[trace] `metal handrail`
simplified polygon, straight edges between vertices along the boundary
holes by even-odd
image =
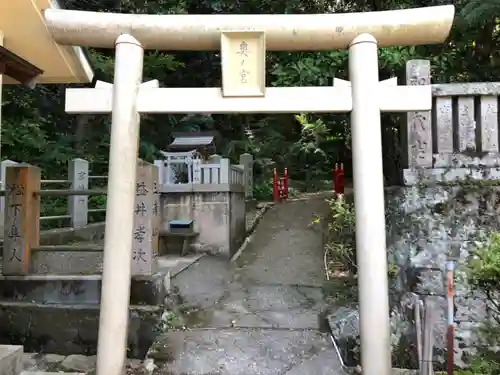
[[[41,190],[32,194],[42,196],[90,196],[103,195],[107,195],[107,189],[87,189],[83,190],[61,189],[56,189],[52,190]]]
[[[67,180],[41,180],[41,183],[44,184],[58,184],[71,183],[71,181]]]
[[[42,216],[40,217],[40,221],[56,220],[69,219],[72,217],[69,215],[55,215],[53,216]]]
[[[36,251],[39,252],[69,252],[73,251],[78,252],[102,252],[104,249],[103,245],[74,245],[69,244],[65,245],[45,245],[33,247],[31,249],[32,252]]]

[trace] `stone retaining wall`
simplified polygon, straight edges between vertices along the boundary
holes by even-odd
[[[485,297],[471,291],[467,283],[464,268],[476,243],[483,241],[491,231],[500,230],[500,187],[477,183],[452,186],[429,186],[397,187],[385,189],[388,260],[397,274],[391,281],[390,290],[393,360],[402,362],[394,365],[416,366],[416,334],[414,320],[415,301],[427,299],[435,309],[436,323],[434,330],[435,345],[434,360],[437,366],[445,363],[447,310],[446,305],[446,262],[451,259],[456,260],[455,281],[455,314],[456,328],[455,351],[455,366],[465,367],[467,356],[475,353],[475,346],[480,338],[476,329],[488,316]],[[329,322],[334,335],[340,342],[350,346],[359,336],[359,315],[355,299],[347,306],[330,308]]]
[[[434,332],[436,343],[435,358],[436,362],[444,362],[443,351],[446,347],[446,261],[455,259],[457,266],[455,273],[455,319],[456,323],[455,358],[456,365],[464,367],[467,354],[475,353],[474,345],[478,339],[474,337],[476,328],[487,316],[485,297],[472,292],[467,284],[464,267],[470,258],[470,252],[475,245],[475,241],[482,241],[489,232],[500,229],[498,214],[500,207],[500,188],[478,184],[457,186],[407,187],[388,189],[386,196],[386,205],[387,239],[389,262],[397,266],[398,273],[393,281],[391,301],[394,309],[394,320],[397,334],[413,335],[413,307],[416,300],[428,299],[434,303],[438,318]]]

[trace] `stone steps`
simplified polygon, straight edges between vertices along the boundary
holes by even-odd
[[[24,353],[24,348],[20,345],[0,345],[0,375],[82,375],[95,374],[96,364],[96,356],[87,356],[75,354],[67,356],[56,354],[30,353]],[[127,374],[138,373],[142,373],[142,369],[148,367],[148,360],[144,361],[133,359],[127,359],[126,366]]]
[[[32,253],[30,268],[30,274],[37,275],[49,275],[53,274],[64,275],[71,275],[75,274],[86,275],[97,275],[102,273],[102,268],[103,252],[97,252],[68,251],[60,252],[55,252],[41,251]],[[76,242],[71,244],[71,246],[76,245],[82,246],[87,244],[92,245],[99,245],[99,243],[93,242]],[[3,260],[0,254],[0,275],[3,274]]]
[[[97,345],[102,277],[98,275],[56,275],[0,276],[0,344],[23,344],[26,350],[32,352],[39,351],[63,354],[94,354]],[[134,277],[131,285],[128,344],[130,357],[137,358],[143,357],[156,336],[170,289],[170,279],[200,259],[201,255],[184,256],[167,256],[158,258],[158,273],[150,277]]]
[[[32,275],[28,276],[1,276],[0,281],[0,318],[3,322],[0,326],[0,343],[9,344],[23,344],[28,351],[42,351],[68,355],[76,353],[81,354],[94,353],[97,343],[100,308],[100,299],[102,279],[101,275]],[[131,284],[129,327],[129,347],[133,355],[140,356],[146,352],[155,335],[155,328],[161,317],[164,302],[170,286],[170,278],[168,274],[158,273],[152,277],[134,278]]]
[[[48,352],[67,355],[72,354],[95,354],[97,344],[100,310],[99,305],[91,304],[74,305],[40,304],[29,302],[2,301],[0,305],[0,344],[23,344],[28,352]],[[157,327],[163,312],[163,306],[139,305],[131,305],[129,311],[129,318],[128,341],[129,355],[133,358],[140,358],[144,356],[156,336]]]
[[[63,375],[67,374],[78,375],[95,375],[97,364],[97,359],[95,355],[89,356],[75,354],[67,356],[49,353],[24,353],[23,358],[23,372],[19,375],[33,375],[52,374]],[[143,361],[129,358],[126,362],[126,374],[131,375],[135,375],[144,374],[143,370],[149,369],[155,364],[150,360]]]
[[[0,303],[17,302],[28,302],[40,304],[79,305],[84,304],[99,304],[101,295],[102,275],[30,275],[28,276],[0,276]],[[132,278],[130,301],[131,305],[155,305],[162,304],[169,288],[171,277],[167,274],[159,273],[151,277]]]
[[[95,252],[69,251],[60,252],[46,251],[33,252],[31,259],[31,273],[36,274],[70,274],[94,275],[102,273],[103,255],[103,251]],[[76,242],[71,244],[71,246],[83,246],[88,245],[90,246],[103,245],[102,242]]]
[[[24,276],[0,276],[0,302],[29,302],[41,304],[58,304],[62,305],[81,304],[100,304],[102,277],[99,273],[95,275],[77,274],[36,274]],[[131,283],[130,305],[157,305],[162,304],[170,289],[170,279],[181,272],[203,256],[198,254],[183,257],[177,256],[165,256],[157,258],[159,272],[152,276],[134,277]]]

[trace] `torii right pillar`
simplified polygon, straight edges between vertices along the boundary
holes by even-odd
[[[349,44],[349,74],[352,99],[351,128],[353,156],[353,175],[356,218],[356,242],[359,294],[361,353],[361,364],[364,375],[386,375],[392,373],[391,364],[390,323],[387,266],[383,170],[381,128],[381,110],[380,101],[382,85],[379,81],[378,48],[376,39],[371,34],[360,34]],[[401,105],[411,110],[413,97],[404,95],[400,90],[395,90],[390,98],[383,98],[387,105],[393,103],[394,107],[382,108],[388,111],[397,109],[401,110]],[[431,90],[427,92],[429,109],[432,104]]]

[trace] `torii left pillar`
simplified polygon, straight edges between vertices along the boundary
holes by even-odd
[[[134,208],[140,120],[136,105],[137,95],[142,79],[144,48],[132,35],[122,34],[116,39],[116,53],[113,92],[111,138],[108,179],[107,211],[105,227],[103,271],[97,358],[97,370],[99,375],[123,374],[126,357],[128,326],[128,311],[130,294],[132,249],[133,239],[131,235],[134,224],[133,212]]]

